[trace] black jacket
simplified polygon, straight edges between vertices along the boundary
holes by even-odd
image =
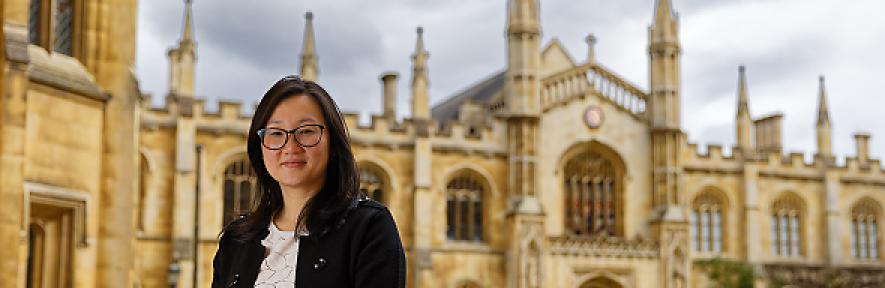
[[[300,240],[296,271],[296,287],[405,287],[406,266],[404,253],[395,222],[387,208],[373,200],[359,199],[341,217],[340,224],[326,233],[313,233],[309,236],[301,236]],[[243,241],[223,233],[213,263],[214,270],[212,287],[253,287],[265,254],[265,247],[260,244],[260,239]]]

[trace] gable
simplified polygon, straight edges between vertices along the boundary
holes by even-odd
[[[554,38],[541,52],[540,74],[541,78],[551,75],[555,73],[575,67],[576,63],[564,48],[558,39]]]

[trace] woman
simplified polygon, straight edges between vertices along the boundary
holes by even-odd
[[[394,220],[388,210],[381,204],[359,194],[359,179],[346,128],[337,106],[325,90],[315,83],[288,75],[274,84],[262,98],[253,116],[247,140],[248,157],[258,179],[251,211],[226,227],[222,233],[214,262],[213,287],[296,287],[334,287],[405,287],[405,260],[402,246]]]

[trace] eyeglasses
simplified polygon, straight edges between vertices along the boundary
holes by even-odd
[[[313,147],[317,145],[322,138],[323,131],[325,127],[319,124],[307,124],[291,130],[287,130],[278,128],[268,128],[260,129],[257,133],[261,139],[262,145],[268,149],[273,150],[278,150],[283,148],[287,143],[289,139],[289,134],[294,135],[295,142],[301,147]]]

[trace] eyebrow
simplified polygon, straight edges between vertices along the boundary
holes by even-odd
[[[311,118],[304,118],[300,120],[295,123],[300,124],[301,124],[305,122],[314,122],[318,123],[320,122],[315,119]],[[278,120],[272,120],[268,122],[268,126],[270,124],[280,124],[284,121]]]

